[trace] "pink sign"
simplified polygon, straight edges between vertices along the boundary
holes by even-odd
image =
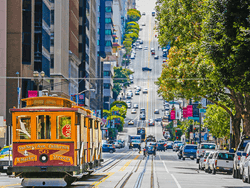
[[[187,118],[188,117],[187,114],[187,107],[183,107],[183,118]]]
[[[187,117],[192,117],[193,115],[193,106],[192,105],[188,105],[187,108]]]
[[[173,120],[175,119],[175,110],[171,110],[171,118],[170,116],[171,120]]]
[[[35,90],[28,90],[28,98],[35,97],[39,96],[38,95],[38,92]]]

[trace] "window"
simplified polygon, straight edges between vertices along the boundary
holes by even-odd
[[[105,35],[112,35],[112,31],[108,29],[105,29]]]
[[[110,18],[105,18],[105,23],[108,24],[112,23],[112,19]]]
[[[55,58],[51,57],[51,68],[54,68],[54,59]]]
[[[104,71],[103,74],[103,76],[110,76],[110,72],[108,71]]]
[[[69,116],[57,116],[56,121],[56,139],[71,139],[71,117]]]
[[[95,129],[98,129],[98,121],[95,121]]]
[[[112,46],[112,45],[111,41],[105,41],[105,46]]]
[[[51,10],[51,24],[54,24],[54,10]]]
[[[51,116],[47,115],[41,115],[37,116],[37,139],[51,139]]]
[[[54,90],[54,80],[53,79],[51,80],[50,81],[51,90]]]
[[[16,139],[19,140],[19,139],[30,140],[31,138],[31,116],[27,116],[23,115],[25,116],[18,116],[16,119]]]
[[[104,89],[110,89],[109,86],[109,84],[104,84]]]
[[[105,7],[105,12],[112,12],[112,7]]]

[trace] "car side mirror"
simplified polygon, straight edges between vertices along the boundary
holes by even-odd
[[[229,152],[230,153],[234,153],[234,149],[230,149]]]
[[[246,156],[247,154],[246,153],[242,153],[242,156]]]
[[[237,156],[241,156],[242,155],[241,152],[237,152]]]

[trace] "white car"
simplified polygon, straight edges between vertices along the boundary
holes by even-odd
[[[206,159],[208,156],[210,152],[211,151],[206,151],[206,152],[201,155],[203,156],[200,156],[199,164],[199,168],[200,170],[204,170],[205,166]]]
[[[132,120],[131,119],[128,123],[128,125],[134,125],[134,121]]]
[[[142,26],[146,26],[146,23],[142,23]]]
[[[145,45],[144,50],[148,50],[148,47],[146,46]]]
[[[148,93],[148,89],[146,88],[144,88],[143,91],[143,93]]]
[[[138,104],[134,104],[133,107],[133,108],[138,109]]]
[[[159,109],[155,109],[154,112],[154,114],[159,114]]]
[[[142,49],[142,47],[143,46],[139,45],[138,49]]]
[[[205,171],[205,172],[210,173],[211,173],[210,164],[210,159],[211,161],[215,152],[213,151],[211,151],[206,159],[205,163],[204,161],[205,169],[204,167]]]
[[[136,109],[132,109],[131,114],[136,114],[136,112],[137,114]]]
[[[197,150],[196,157],[197,155],[196,162],[199,163],[200,157],[201,156],[206,152],[204,151],[214,151],[216,148],[216,144],[214,143],[202,143],[198,145]]]
[[[234,153],[228,153],[230,152],[223,150],[225,151],[216,151],[213,156],[209,163],[210,169],[210,171],[214,174],[219,171],[220,172],[227,172],[227,174],[232,174],[233,168]]]

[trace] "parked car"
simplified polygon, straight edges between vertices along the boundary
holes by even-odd
[[[185,160],[186,158],[190,158],[190,159],[194,160],[195,157],[196,159],[197,145],[193,144],[187,144],[186,146],[185,144],[183,151],[183,155],[182,159]]]
[[[135,90],[135,95],[140,95],[140,91],[138,89],[136,92]]]
[[[131,108],[131,103],[127,103],[127,107],[130,108]]]
[[[233,169],[233,165],[234,153],[231,153],[227,151],[216,151],[213,156],[209,163],[210,169],[210,171],[214,174],[216,174],[216,172],[227,172],[227,174],[232,174]]]
[[[250,143],[248,143],[244,150],[244,151],[241,156],[241,159],[240,163],[242,162],[243,164],[241,168],[242,168],[242,181],[245,182],[250,183],[250,153],[249,151]],[[243,161],[243,157],[244,159],[244,164]]]
[[[149,119],[148,126],[154,126],[154,124],[155,124],[153,119]]]
[[[135,103],[133,106],[133,108],[138,109],[138,104]]]
[[[114,146],[111,144],[103,144],[102,149],[103,152],[108,152],[112,153],[116,151]]]
[[[142,67],[142,71],[151,71],[153,70],[147,67]]]
[[[205,172],[210,173],[211,173],[211,171],[209,163],[211,159],[212,159],[215,152],[214,151],[210,151],[209,155],[207,157],[205,163],[204,161],[205,169],[204,167]]]
[[[155,54],[154,59],[159,59],[159,57],[160,56],[156,55]]]
[[[136,112],[137,114],[136,109],[132,109],[131,112],[131,114],[136,114]]]
[[[8,167],[11,166],[12,166],[12,147],[10,146],[7,146],[3,147],[0,151],[0,174],[1,172],[3,173],[7,173],[7,175],[12,175],[11,174],[11,173],[9,174],[7,171]]]
[[[132,120],[131,119],[128,123],[128,125],[134,125],[134,121]]]
[[[200,143],[202,144],[198,144],[197,151],[197,155],[196,153],[197,157],[196,162],[199,163],[200,158],[205,152],[209,150],[210,151],[214,150],[213,151],[216,149],[216,144],[214,143]]]
[[[154,114],[159,114],[159,109],[155,109],[154,112]]]
[[[248,163],[247,165],[249,158],[248,160],[248,156],[250,153],[250,142],[248,142],[243,152],[241,157],[240,158],[239,167],[240,175],[241,179],[243,176],[244,166],[248,166]],[[248,180],[248,177],[245,177],[244,182],[245,182],[247,178]]]
[[[237,154],[234,157],[233,175],[234,178],[242,178],[240,172],[240,161],[245,148],[248,142],[250,142],[250,137],[248,137],[244,136],[244,138],[243,136],[239,144],[235,153]]]
[[[204,170],[205,168],[205,163],[208,156],[211,151],[205,151],[205,153],[203,153],[200,157],[199,164],[199,168],[200,170]]]

